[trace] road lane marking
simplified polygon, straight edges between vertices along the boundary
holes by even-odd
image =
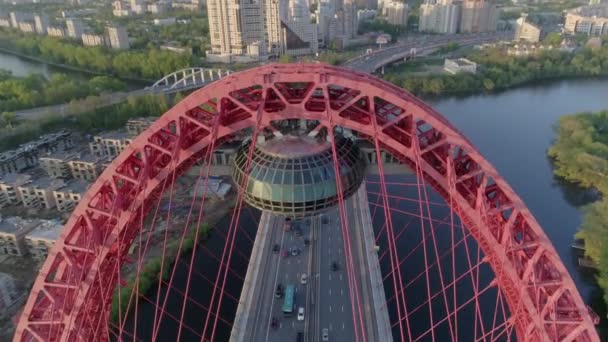
[[[329,310],[330,314],[332,311],[332,307],[333,306],[329,305]]]
[[[339,276],[340,280],[343,280],[343,277],[341,273]]]
[[[341,292],[341,296],[343,296],[343,289],[341,289],[340,292]]]
[[[329,278],[328,276],[329,280],[332,280],[332,277],[330,272],[329,274]]]
[[[341,306],[341,311],[344,312],[344,305]]]
[[[345,330],[345,324],[343,321],[342,326],[342,330]]]
[[[331,287],[329,290],[329,294],[331,297],[332,292]]]

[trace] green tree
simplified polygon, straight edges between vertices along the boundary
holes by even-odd
[[[3,112],[1,116],[3,124],[7,127],[12,128],[16,118],[15,113],[11,112]]]

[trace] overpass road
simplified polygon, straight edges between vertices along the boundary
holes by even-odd
[[[346,62],[343,66],[355,70],[368,73],[372,73],[384,66],[411,56],[424,56],[432,53],[451,42],[457,43],[461,46],[467,46],[479,44],[496,42],[502,40],[511,38],[513,33],[509,31],[498,32],[479,34],[456,34],[446,35],[414,36],[409,39],[405,39],[392,46],[384,48],[371,53],[354,58]]]

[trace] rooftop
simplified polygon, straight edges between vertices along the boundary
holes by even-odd
[[[38,225],[39,221],[36,219],[26,219],[19,217],[14,217],[2,218],[0,215],[0,232],[11,234],[21,234],[26,233]]]
[[[576,14],[581,16],[590,17],[608,18],[608,2],[603,4],[591,5],[578,7],[571,10],[567,11],[567,13],[572,14]]]
[[[282,158],[295,158],[319,154],[329,149],[331,145],[326,141],[319,141],[316,139],[309,137],[294,136],[288,135],[280,139],[274,139],[258,144],[259,148],[269,155]]]
[[[59,191],[77,193],[84,193],[88,188],[90,184],[90,183],[84,180],[78,180],[80,179],[76,180],[72,180],[66,183],[62,187],[58,189]]]
[[[130,139],[133,137],[125,130],[116,130],[118,131],[114,131],[102,133],[96,136],[104,139]]]
[[[1,176],[0,177],[0,183],[9,184],[7,185],[16,186],[20,186],[24,184],[29,183],[32,177],[28,174],[16,173],[11,173]]]
[[[39,224],[30,232],[26,236],[26,238],[42,239],[47,240],[56,240],[59,236],[63,227],[60,221],[56,220],[39,220]]]

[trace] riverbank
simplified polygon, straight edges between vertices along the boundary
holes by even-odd
[[[173,72],[192,65],[192,56],[154,48],[139,51],[135,50],[114,50],[99,46],[91,47],[82,46],[74,41],[52,37],[25,33],[9,28],[0,28],[0,45],[3,49],[18,53],[27,58],[37,58],[41,61],[83,69],[98,73],[107,74],[126,79],[155,80]]]
[[[586,188],[595,188],[603,195],[608,194],[608,140],[607,136],[608,118],[608,110],[597,112],[585,112],[562,117],[556,129],[557,136],[555,142],[547,152],[553,163],[555,175]],[[583,208],[584,214],[582,223],[576,237],[584,241],[585,255],[593,260],[598,266],[597,284],[604,292],[603,300],[608,305],[608,247],[608,199],[600,197],[597,201]]]
[[[123,319],[136,307],[132,304],[132,294],[135,289],[139,297],[147,297],[148,292],[153,291],[158,288],[158,281],[168,281],[178,259],[188,257],[196,244],[205,244],[210,238],[220,220],[226,216],[234,205],[235,198],[234,193],[221,201],[207,201],[204,216],[206,223],[201,223],[197,239],[196,232],[196,224],[192,225],[180,245],[182,231],[178,230],[170,231],[168,235],[174,240],[167,242],[165,250],[163,253],[164,230],[159,231],[156,243],[152,242],[145,250],[146,254],[143,258],[140,272],[138,272],[137,263],[125,267],[121,273],[121,277],[128,279],[127,285],[116,289],[113,298],[110,318],[112,322],[118,323],[119,317]],[[136,259],[139,252],[139,245],[129,253]],[[179,224],[173,224],[174,227],[183,227]],[[151,235],[150,240],[154,240]]]
[[[539,82],[591,77],[608,77],[608,64],[602,62],[608,59],[608,43],[601,48],[595,49],[583,49],[573,54],[553,50],[541,53],[535,56],[524,57],[508,56],[502,48],[493,48],[473,53],[466,57],[477,63],[477,74],[461,73],[455,75],[439,74],[420,76],[415,75],[408,64],[389,68],[383,78],[419,96],[431,97],[446,96],[464,96],[479,93],[490,93],[501,91]]]
[[[157,80],[145,79],[134,78],[128,77],[123,77],[101,72],[97,72],[89,69],[77,67],[65,64],[57,63],[53,62],[49,60],[30,55],[25,54],[17,51],[0,46],[0,52],[8,54],[22,58],[27,60],[49,65],[50,66],[60,69],[63,69],[75,72],[86,74],[93,76],[103,76],[114,77],[126,81],[147,84],[155,82]]]

